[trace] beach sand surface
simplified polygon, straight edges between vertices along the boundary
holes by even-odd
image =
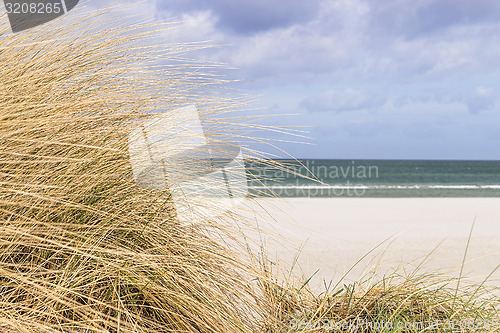
[[[467,248],[466,263],[463,270],[464,281],[481,281],[491,274],[500,263],[500,198],[303,198],[267,199],[250,199],[244,204],[249,208],[247,214],[264,232],[255,236],[256,243],[264,243],[270,258],[289,268],[294,264],[294,273],[307,278],[314,275],[310,283],[313,288],[322,290],[324,283],[352,282],[363,277],[377,279],[398,269],[403,275],[410,274],[419,267],[420,272],[438,271],[457,277]],[[488,280],[488,285],[500,285],[500,268]],[[467,249],[468,238],[474,221],[471,240]]]

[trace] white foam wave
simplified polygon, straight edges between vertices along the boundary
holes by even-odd
[[[478,189],[500,189],[500,185],[369,185],[371,186],[363,185],[333,185],[329,186],[315,185],[271,185],[269,186],[249,186],[253,189],[269,189],[273,190],[290,189],[313,190],[347,189],[366,189],[364,190],[373,189],[399,189],[403,190],[408,189],[455,189],[459,190]]]

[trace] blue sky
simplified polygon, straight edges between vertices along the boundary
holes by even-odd
[[[220,47],[199,51],[190,55],[199,59],[222,62],[236,68],[228,74],[231,78],[246,79],[237,87],[262,96],[257,104],[260,114],[297,114],[293,116],[272,118],[271,123],[277,125],[307,126],[310,145],[284,143],[280,146],[297,158],[461,159],[500,159],[500,2],[495,0],[228,0],[149,0],[132,8],[136,12],[162,20],[185,21],[173,34],[174,40],[193,42],[204,41]]]

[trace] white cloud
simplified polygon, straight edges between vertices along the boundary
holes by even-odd
[[[465,102],[470,112],[476,114],[482,111],[488,110],[498,106],[498,97],[493,88],[484,86],[480,86],[475,89],[473,93],[466,98]]]
[[[480,86],[475,89],[475,95],[479,97],[487,97],[492,95],[494,91],[494,89],[490,87]]]
[[[211,42],[216,41],[223,42],[225,39],[221,32],[217,31],[216,26],[218,19],[210,10],[206,10],[202,11],[198,11],[187,13],[183,13],[179,19],[181,25],[172,31],[172,37],[181,40],[196,42],[211,41]]]
[[[382,106],[385,102],[385,99],[381,96],[352,89],[347,89],[342,91],[336,90],[330,90],[318,95],[304,99],[300,104],[301,107],[311,112],[331,111],[336,112],[349,111]]]

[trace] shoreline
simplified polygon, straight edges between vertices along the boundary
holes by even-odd
[[[294,272],[307,278],[314,275],[311,284],[315,288],[322,285],[324,280],[337,282],[363,256],[368,255],[344,277],[348,281],[355,281],[376,271],[379,277],[404,266],[407,273],[419,266],[426,257],[431,254],[426,263],[421,265],[420,272],[439,271],[458,278],[472,224],[476,220],[468,250],[464,270],[465,280],[480,282],[490,274],[500,262],[500,198],[309,198],[261,199],[246,200],[250,212],[253,208],[261,226],[264,231],[266,247],[271,258],[280,259],[288,269],[300,252]],[[500,270],[490,277],[488,284],[500,282]]]

